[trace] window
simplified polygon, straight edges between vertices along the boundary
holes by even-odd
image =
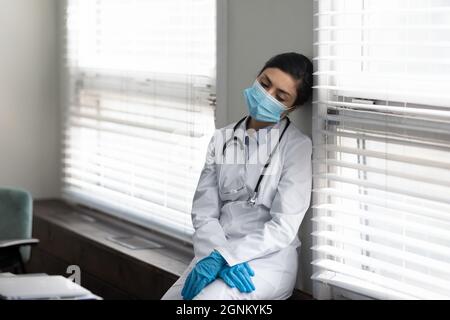
[[[342,288],[370,297],[384,299],[450,299],[450,85],[450,2],[443,0],[317,0],[315,4],[315,104],[313,129],[314,153],[314,192],[313,201],[314,215],[313,278],[318,292],[330,294],[327,288]]]
[[[190,215],[193,195],[205,158],[207,144],[215,129],[214,123],[216,76],[216,2],[209,0],[68,0],[66,5],[65,34],[65,75],[66,80],[63,161],[63,194],[67,199],[105,211],[148,227],[152,227],[184,240],[189,240],[193,230]]]

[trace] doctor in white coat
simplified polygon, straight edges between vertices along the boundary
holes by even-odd
[[[165,294],[162,299],[287,299],[292,293],[296,282],[299,240],[298,231],[310,203],[311,189],[311,160],[312,144],[310,138],[290,123],[287,115],[309,99],[312,89],[312,63],[304,56],[297,53],[284,53],[271,58],[263,67],[253,85],[244,91],[249,115],[237,122],[216,131],[209,144],[205,166],[202,171],[193,200],[192,219],[195,231],[193,238],[195,257],[183,274]]]

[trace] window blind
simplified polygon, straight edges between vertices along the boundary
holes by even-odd
[[[378,299],[450,299],[450,72],[450,2],[435,0],[426,1],[406,0],[316,0],[314,4],[315,90],[313,124],[314,158],[313,219],[313,278],[317,285],[328,284]]]
[[[208,0],[99,0],[95,1],[68,0],[66,5],[64,53],[66,86],[65,95],[63,154],[63,194],[67,199],[93,207],[188,241],[193,230],[190,215],[193,195],[205,158],[207,144],[214,131],[216,72],[216,2]]]

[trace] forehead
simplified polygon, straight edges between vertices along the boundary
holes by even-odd
[[[266,68],[262,73],[260,77],[267,76],[275,87],[282,90],[287,92],[294,96],[296,95],[297,89],[298,80],[295,80],[292,76],[285,72],[277,68]]]

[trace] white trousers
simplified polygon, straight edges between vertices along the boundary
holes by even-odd
[[[262,258],[255,259],[248,262],[250,266],[254,271],[256,275],[251,278],[255,286],[255,290],[250,293],[242,293],[236,288],[231,288],[223,281],[219,278],[215,280],[203,289],[193,300],[281,300],[289,298],[292,294],[295,285],[297,273],[298,260],[297,249],[291,246],[282,250]],[[185,271],[169,290],[165,294],[161,300],[182,300],[181,292],[187,277],[199,259],[194,258]]]

